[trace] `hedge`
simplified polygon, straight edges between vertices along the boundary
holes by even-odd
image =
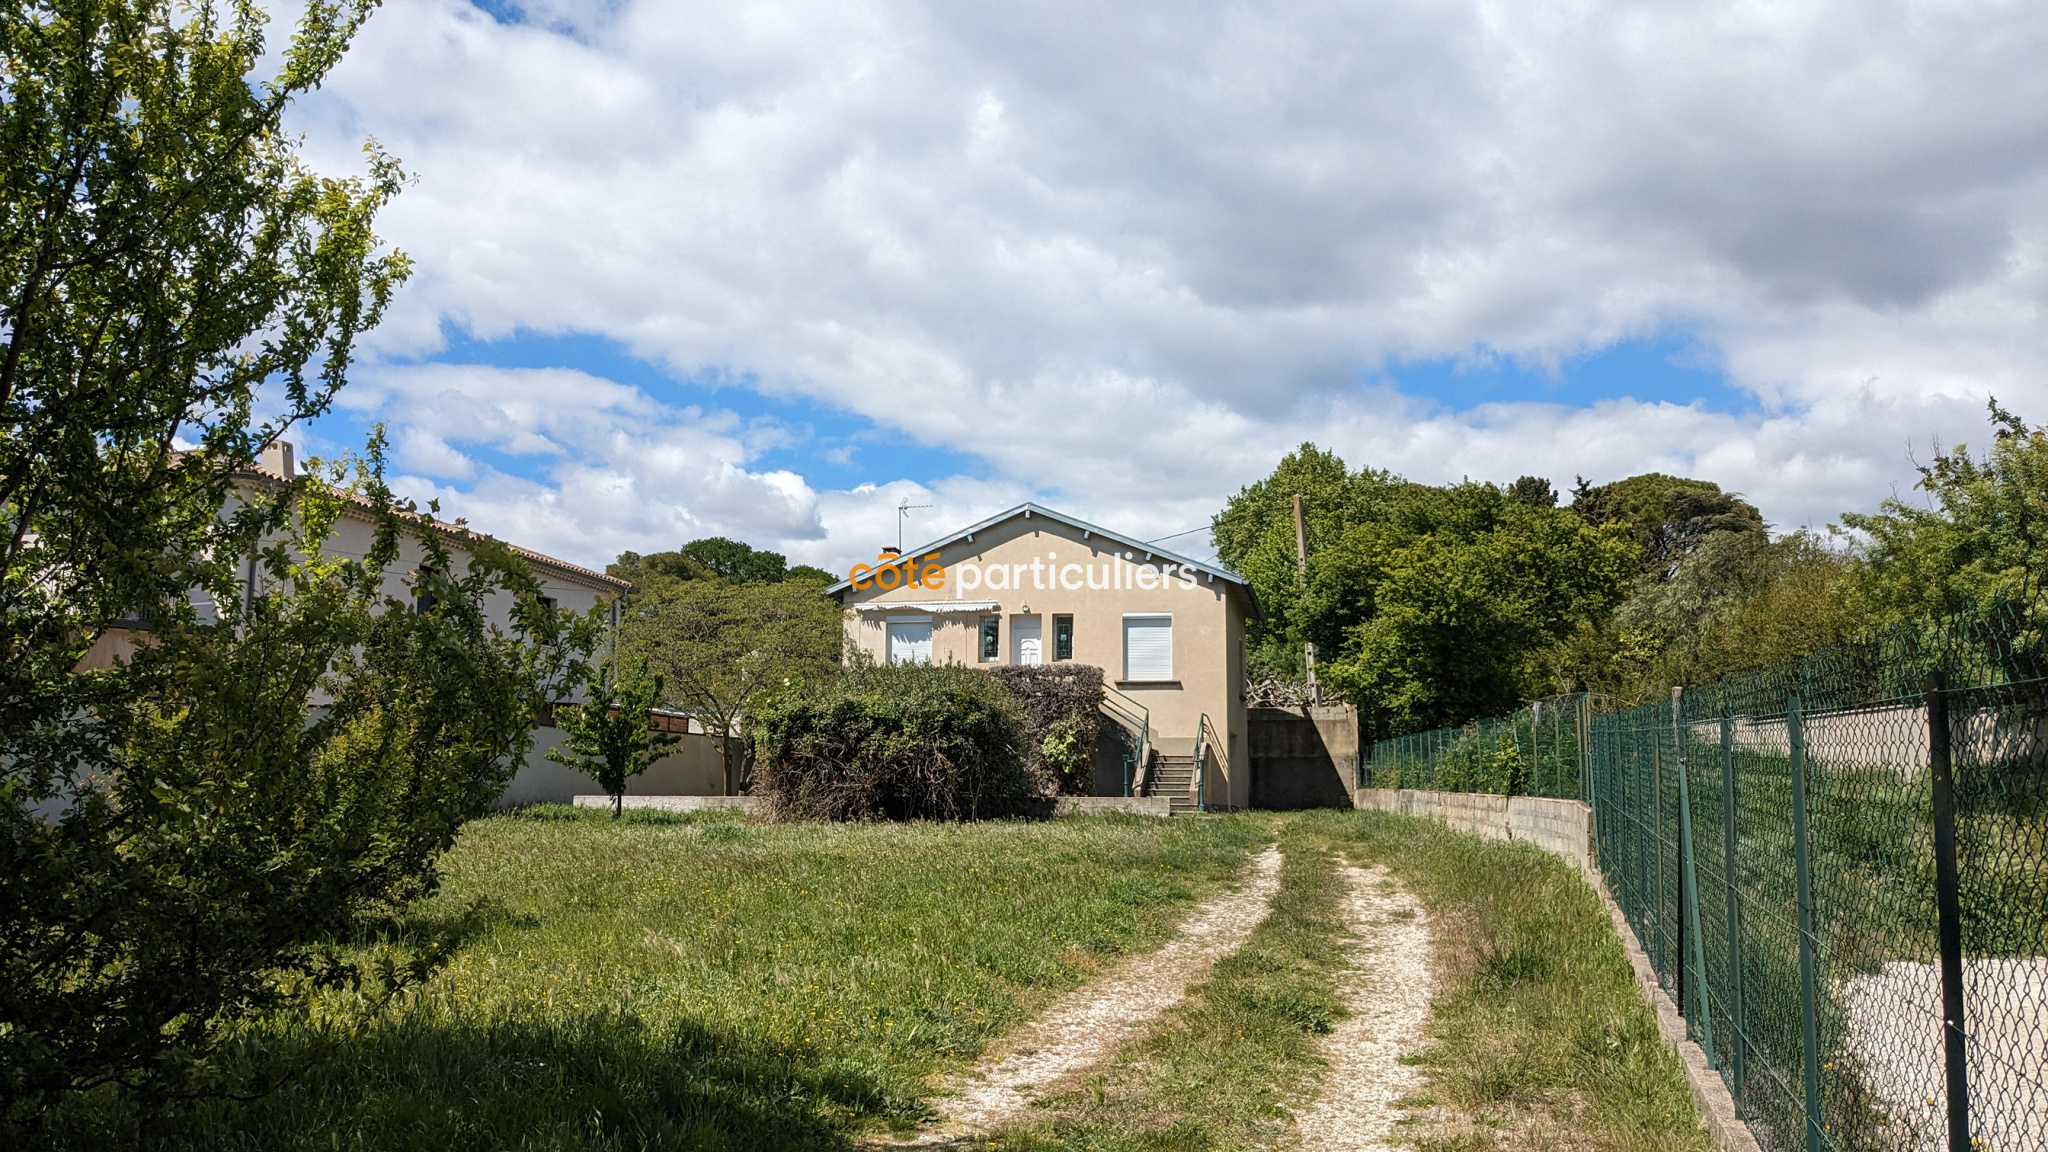
[[[1008,688],[1025,716],[1025,765],[1044,794],[1087,794],[1093,790],[1093,754],[1101,727],[1104,686],[1102,669],[1089,665],[1064,662],[1047,665],[993,667],[988,672]]]
[[[957,666],[860,666],[829,680],[784,688],[755,703],[747,724],[759,756],[754,791],[774,818],[786,820],[961,820],[1020,815],[1039,797],[1025,764],[1026,719],[1014,698],[1001,684],[981,671]]]

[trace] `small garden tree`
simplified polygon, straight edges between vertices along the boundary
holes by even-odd
[[[659,675],[650,675],[644,658],[615,678],[613,662],[602,666],[583,703],[559,705],[556,709],[557,724],[565,734],[566,754],[562,748],[549,749],[547,758],[592,776],[613,800],[614,818],[620,817],[627,779],[646,771],[680,737],[654,729],[651,712],[662,694],[663,682]]]
[[[742,716],[755,694],[787,683],[826,678],[837,670],[842,644],[842,608],[810,581],[735,583],[716,577],[686,579],[660,576],[649,580],[633,598],[620,626],[619,649],[622,657],[644,659],[665,681],[661,703],[696,716],[719,744],[724,768],[723,791],[730,796],[742,792],[748,781],[749,747],[742,730]]]

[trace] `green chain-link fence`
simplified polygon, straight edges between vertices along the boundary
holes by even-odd
[[[1509,716],[1476,721],[1467,725],[1378,741],[1374,746],[1363,784],[1368,787],[1499,793],[1576,799],[1583,797],[1582,750],[1591,700],[1582,694],[1537,702]]]
[[[2041,638],[2016,611],[1993,616],[1904,628],[1628,709],[1602,710],[1581,700],[1575,768],[1593,812],[1601,871],[1665,984],[1766,1149],[1981,1149],[2008,1152],[2048,1150],[2048,684]],[[1515,786],[1512,772],[1473,770],[1473,753],[1543,731],[1543,716],[1526,711],[1499,721],[1379,743],[1374,750],[1371,785],[1577,796],[1571,787]]]

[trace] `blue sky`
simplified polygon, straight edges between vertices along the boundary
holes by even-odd
[[[973,454],[919,442],[884,423],[803,395],[768,396],[751,377],[728,370],[683,374],[638,357],[616,341],[597,335],[549,336],[526,334],[480,341],[452,329],[443,333],[444,347],[429,355],[389,359],[389,365],[476,365],[508,369],[566,368],[631,386],[662,405],[729,412],[740,420],[775,427],[782,435],[751,458],[755,468],[796,472],[817,486],[848,489],[905,480],[927,486],[954,477],[987,478],[992,466]],[[1523,365],[1480,350],[1466,358],[1400,363],[1359,375],[1362,381],[1459,413],[1488,404],[1540,403],[1582,407],[1610,399],[1687,406],[1723,413],[1756,412],[1757,399],[1732,383],[1696,342],[1680,338],[1624,342],[1550,366]],[[508,475],[545,484],[557,459],[552,453],[507,451],[482,438],[456,442],[468,457]],[[308,431],[323,443],[358,443],[367,438],[374,416],[343,410],[318,422]],[[1488,474],[1477,478],[1504,481],[1514,477]]]
[[[1032,498],[1148,538],[1198,523],[1302,440],[1423,481],[1687,473],[1745,492],[1781,525],[1870,507],[1904,481],[1930,442],[1981,439],[1986,395],[2040,417],[2048,396],[2048,8],[1965,0],[1933,10],[1814,0],[1761,7],[1415,0],[1227,9],[1169,0],[1106,9],[871,0],[760,5],[642,0],[418,1],[379,9],[331,80],[297,112],[315,166],[345,174],[372,135],[417,177],[378,223],[416,266],[333,415],[303,435],[311,447],[356,443],[373,420],[391,427],[399,487],[520,543],[587,563],[721,533],[841,570],[892,537],[897,502],[928,504],[932,532]]]

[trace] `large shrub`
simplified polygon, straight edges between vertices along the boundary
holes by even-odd
[[[747,723],[758,754],[755,791],[775,818],[848,820],[971,819],[1020,814],[1037,795],[1024,764],[1025,718],[1004,686],[977,670],[953,666],[897,666],[855,668],[843,676],[790,686],[758,699]]]
[[[1042,794],[1084,794],[1092,790],[1093,753],[1100,729],[1104,696],[1102,670],[1094,666],[1064,662],[1050,665],[998,666],[988,671],[1011,691],[1025,717],[1025,763]]]

